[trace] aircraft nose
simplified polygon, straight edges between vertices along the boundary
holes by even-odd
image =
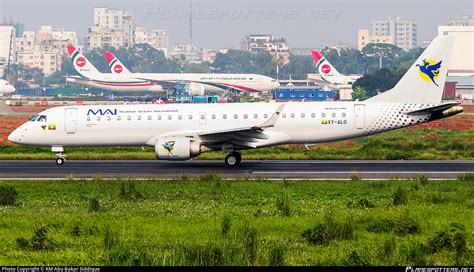
[[[13,143],[19,143],[21,140],[21,131],[20,133],[19,128],[15,129],[8,137],[8,140]]]

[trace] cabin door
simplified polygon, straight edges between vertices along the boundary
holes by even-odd
[[[358,129],[363,129],[365,126],[365,105],[363,104],[355,104],[354,107],[354,112],[355,128]]]
[[[75,134],[77,130],[77,109],[75,108],[66,108],[65,113],[65,128],[66,134]]]

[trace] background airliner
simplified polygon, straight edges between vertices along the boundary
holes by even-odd
[[[447,72],[447,66],[453,43],[453,37],[436,37],[394,88],[364,101],[343,102],[267,103],[184,104],[175,104],[68,106],[48,109],[40,113],[11,133],[8,138],[12,142],[25,145],[50,146],[58,156],[56,163],[61,166],[64,162],[64,147],[77,146],[142,146],[146,145],[155,147],[156,158],[162,160],[186,160],[210,150],[221,150],[229,153],[225,159],[225,163],[230,166],[238,165],[242,159],[237,150],[265,147],[284,144],[308,144],[334,141],[380,133],[450,116],[463,111],[456,103],[440,103]],[[441,63],[439,68],[427,69],[419,69],[426,63]],[[428,75],[425,70],[431,71]]]
[[[344,75],[340,73],[333,67],[329,61],[324,58],[324,57],[319,51],[313,50],[311,52],[315,62],[318,72],[323,80],[331,84],[338,85],[352,85],[357,79],[362,76],[353,75],[347,76],[349,75]]]
[[[8,81],[1,79],[0,80],[0,94],[9,94],[15,92],[15,87],[8,82]]]
[[[241,92],[268,92],[275,89],[280,84],[274,79],[266,76],[254,74],[216,74],[194,73],[131,73],[122,65],[122,72],[114,71],[114,73],[100,73],[74,46],[68,46],[68,51],[71,57],[75,69],[80,76],[68,76],[67,81],[80,83],[103,89],[115,91],[162,91],[164,87],[175,87],[177,83],[187,84],[192,95],[202,95],[206,92],[236,91]]]

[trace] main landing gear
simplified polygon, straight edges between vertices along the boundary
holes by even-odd
[[[225,158],[225,163],[227,166],[234,167],[240,165],[240,163],[242,159],[240,153],[236,152],[230,152]]]

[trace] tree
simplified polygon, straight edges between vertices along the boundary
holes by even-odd
[[[268,76],[275,77],[276,75],[276,64],[273,59],[269,52],[264,51],[256,53],[252,53],[247,51],[237,50],[230,50],[225,54],[221,53],[217,53],[215,60],[210,67],[210,70],[216,73],[251,73],[260,74]]]
[[[369,43],[362,49],[361,54],[366,58],[372,62],[372,66],[375,63],[379,63],[378,68],[380,69],[383,67],[391,67],[396,66],[399,62],[399,57],[404,53],[402,49],[396,46],[391,44],[379,43]]]
[[[315,73],[316,70],[314,66],[314,60],[310,55],[306,56],[302,56],[290,55],[289,59],[289,63],[280,68],[280,78],[289,78],[291,74],[292,79],[296,79],[301,80],[306,78],[308,73]]]
[[[399,81],[406,71],[406,69],[400,68],[393,68],[391,69],[387,68],[383,68],[373,73],[367,74],[360,78],[356,80],[356,81],[353,85],[354,91],[358,87],[364,88],[367,92],[368,97],[376,96],[379,92],[383,92],[390,89],[394,87],[397,82]]]
[[[355,87],[352,93],[352,100],[355,101],[362,101],[367,99],[368,98],[369,98],[368,94],[365,88],[360,86],[356,86],[358,87]]]

